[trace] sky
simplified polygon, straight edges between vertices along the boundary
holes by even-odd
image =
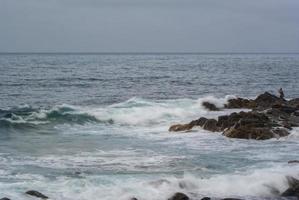
[[[299,0],[0,0],[0,52],[266,52],[299,52]]]

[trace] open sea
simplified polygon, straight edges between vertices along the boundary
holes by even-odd
[[[203,116],[212,118],[238,110],[206,111],[200,103],[206,99],[221,107],[232,96],[253,98],[266,91],[276,94],[278,89],[282,87],[287,98],[299,97],[299,54],[153,54],[0,54],[0,198],[7,197],[13,200],[28,200],[33,198],[23,193],[28,190],[36,190],[56,200],[89,200],[93,199],[110,200],[128,200],[134,196],[139,200],[166,200],[176,192],[182,192],[195,199],[205,196],[218,197],[237,197],[249,199],[274,198],[277,192],[283,192],[287,187],[286,175],[299,178],[299,165],[286,163],[290,160],[299,159],[299,129],[293,129],[288,137],[263,141],[232,139],[227,138],[218,133],[213,133],[200,129],[187,133],[169,133],[168,128],[171,124],[188,122]]]

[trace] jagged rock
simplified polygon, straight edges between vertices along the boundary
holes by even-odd
[[[249,139],[264,140],[269,139],[274,137],[274,135],[272,131],[268,128],[249,128],[244,126],[242,127],[232,127],[224,131],[223,133],[226,137],[244,139]]]
[[[204,117],[202,117],[196,120],[191,121],[189,124],[193,126],[202,126],[206,123],[208,119]]]
[[[172,125],[169,129],[168,131],[172,132],[185,131],[190,130],[194,127],[192,125],[188,124],[175,124],[177,125]]]
[[[178,192],[176,193],[170,198],[167,200],[189,200],[189,198],[186,194]]]
[[[296,179],[292,177],[287,177],[289,188],[281,194],[281,196],[288,197],[295,197],[299,198],[299,180]]]
[[[299,98],[294,98],[296,99],[293,99],[289,101],[288,100],[288,105],[292,107],[297,108],[299,109]]]
[[[26,194],[40,198],[44,199],[48,199],[48,197],[41,193],[37,191],[33,190],[30,190],[26,192]]]
[[[216,105],[209,102],[203,102],[202,105],[207,109],[211,111],[219,111],[220,109],[216,107]]]
[[[263,108],[267,108],[271,107],[276,104],[282,104],[286,102],[286,101],[278,97],[267,92],[266,92],[262,94],[257,97],[254,101],[258,107]]]
[[[252,100],[241,98],[238,98],[234,99],[229,99],[227,104],[224,105],[225,108],[230,108],[228,109],[237,108],[243,108],[252,109],[257,107],[257,104]]]
[[[208,130],[213,132],[220,131],[220,129],[217,125],[217,120],[213,119],[208,119],[204,124],[202,127],[203,129]]]

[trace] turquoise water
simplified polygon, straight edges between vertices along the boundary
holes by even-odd
[[[223,137],[220,133],[212,133],[199,129],[193,132],[173,134],[167,131],[170,124],[187,122],[202,116],[214,117],[238,110],[224,110],[217,112],[209,112],[201,106],[201,101],[208,100],[221,107],[231,96],[253,97],[265,91],[276,92],[277,88],[283,87],[287,98],[298,97],[299,55],[294,54],[129,54],[0,54],[0,197],[5,196],[14,199],[30,199],[23,192],[30,189],[38,190],[53,199],[128,199],[134,196],[141,200],[167,199],[173,192],[181,191],[196,199],[202,196],[234,196],[250,198],[261,197],[274,197],[273,189],[282,191],[287,188],[286,175],[298,176],[298,165],[286,164],[290,160],[298,159],[299,141],[299,129],[294,129],[290,136],[277,140],[259,141],[231,139]]]

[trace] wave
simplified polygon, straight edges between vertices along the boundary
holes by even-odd
[[[59,176],[54,181],[47,177],[43,176],[38,176],[34,174],[19,174],[12,177],[15,178],[26,180],[19,184],[19,187],[24,188],[30,187],[42,191],[54,199],[93,199],[101,193],[101,198],[106,200],[115,199],[127,200],[133,197],[144,200],[150,200],[169,199],[175,192],[182,192],[194,199],[200,199],[205,196],[219,198],[262,199],[279,199],[279,194],[286,190],[288,186],[287,180],[287,176],[298,178],[298,166],[289,166],[277,164],[266,169],[255,169],[242,172],[237,172],[230,174],[219,174],[208,177],[201,177],[197,174],[186,173],[174,176],[163,174],[156,175],[150,174],[138,174],[134,177],[130,174],[101,174],[77,173],[77,178],[72,178],[76,175],[70,176]],[[11,192],[16,199],[23,199],[21,194],[15,191],[15,184],[0,184],[0,188]]]
[[[213,103],[219,107],[223,107],[224,103],[232,96],[227,96],[224,98],[217,98],[210,96],[198,99],[186,99],[164,100],[159,100],[153,101],[135,97],[123,102],[106,106],[96,107],[92,107],[74,106],[65,104],[61,105],[57,105],[49,109],[39,108],[34,108],[27,105],[13,108],[6,110],[0,110],[0,127],[13,128],[32,128],[45,125],[70,124],[103,123],[112,124],[114,123],[122,125],[138,126],[139,125],[144,126],[167,123],[168,125],[172,122],[185,122],[203,115],[212,115],[213,113],[205,109],[202,105],[202,101],[208,101]]]

